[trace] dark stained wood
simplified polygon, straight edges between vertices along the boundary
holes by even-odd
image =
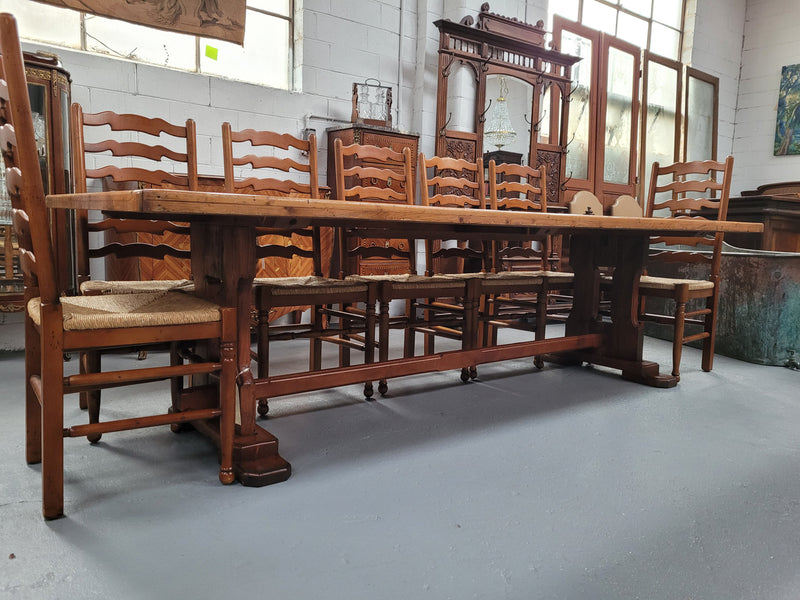
[[[741,197],[730,197],[728,208],[728,216],[731,220],[764,223],[764,234],[728,234],[725,241],[737,247],[780,252],[800,252],[800,182],[788,182],[777,184],[766,184],[752,191],[743,191]],[[701,215],[706,211],[701,210]]]
[[[470,15],[458,22],[445,19],[433,22],[439,31],[439,50],[436,120],[436,155],[463,158],[474,161],[488,151],[483,142],[483,130],[489,101],[486,96],[487,76],[502,75],[521,80],[532,86],[532,104],[525,114],[531,115],[527,164],[534,167],[545,164],[551,181],[547,188],[550,202],[555,205],[564,203],[561,183],[569,176],[563,172],[568,136],[569,99],[572,85],[571,67],[581,58],[564,54],[555,49],[547,49],[543,43],[543,30],[541,21],[532,25],[489,12],[488,2],[483,4],[476,25]],[[450,127],[453,111],[447,104],[450,77],[455,65],[466,65],[474,79],[475,103],[472,126],[467,133]],[[549,139],[540,138],[540,119],[547,119],[547,129],[550,133]],[[543,91],[550,88],[550,104],[546,107],[542,101]]]

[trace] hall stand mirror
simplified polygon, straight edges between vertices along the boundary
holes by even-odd
[[[520,162],[536,167],[546,165],[548,180],[548,206],[565,205],[562,187],[569,115],[568,107],[573,66],[580,58],[545,48],[543,22],[533,25],[489,12],[489,3],[483,3],[476,21],[469,15],[458,22],[439,20],[434,23],[440,32],[435,154],[474,161],[488,153],[505,152],[521,155]],[[505,115],[508,120],[500,119],[511,129],[486,129],[487,123],[494,123]]]
[[[55,55],[44,53],[27,53],[23,55],[25,66],[41,170],[46,193],[66,193],[72,191],[69,138],[70,75],[63,68]],[[22,274],[19,267],[18,248],[11,223],[11,205],[5,187],[5,168],[0,170],[0,241],[3,255],[0,265],[0,312],[15,312],[24,310]],[[75,291],[74,251],[74,220],[70,211],[50,211],[51,228],[55,251],[56,265],[62,289]]]

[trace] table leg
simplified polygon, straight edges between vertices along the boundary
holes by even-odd
[[[256,265],[255,243],[256,235],[254,226],[207,222],[192,222],[191,227],[192,267],[197,295],[225,306],[237,307],[238,341],[236,350],[239,418],[234,443],[234,472],[242,485],[257,487],[286,480],[291,474],[290,464],[279,455],[277,438],[257,424],[250,353],[250,309],[252,305],[252,286]],[[195,427],[213,439],[218,439],[218,434],[212,424],[202,423]]]
[[[580,360],[621,369],[623,378],[657,387],[674,387],[678,380],[673,376],[659,373],[659,364],[643,360],[643,327],[638,318],[638,283],[647,255],[648,235],[614,234],[610,232],[572,235],[570,249],[570,264],[575,274],[575,282],[573,308],[566,324],[566,335],[579,335],[587,333],[603,333],[607,342],[598,351],[576,355]],[[614,267],[614,272],[608,293],[611,303],[611,321],[601,319],[600,312],[600,267]]]

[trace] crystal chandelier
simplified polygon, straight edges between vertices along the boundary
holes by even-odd
[[[484,127],[484,136],[485,140],[497,147],[498,150],[514,141],[517,135],[513,128],[510,117],[506,99],[508,90],[504,76],[500,76],[499,81],[500,92],[496,102],[490,111],[487,121]]]

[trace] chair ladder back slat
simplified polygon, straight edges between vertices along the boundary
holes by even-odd
[[[318,163],[316,136],[311,133],[305,141],[290,134],[250,129],[234,131],[230,123],[226,122],[222,125],[224,176],[225,191],[233,193],[248,193],[319,198]],[[260,236],[257,244],[256,255],[258,259],[281,259],[290,260],[294,258],[311,259],[313,274],[322,276],[322,253],[319,227],[307,229],[272,229],[262,233],[270,238]],[[251,167],[243,178],[237,179],[234,167]],[[310,248],[298,244],[302,240],[310,240]],[[297,180],[296,175],[302,175],[307,181]],[[286,173],[285,177],[275,171]]]
[[[505,163],[498,164],[493,159],[489,163],[489,174],[488,183],[490,204],[494,210],[514,210],[540,212],[547,212],[547,171],[544,164],[536,168],[530,166]],[[504,261],[511,259],[525,259],[538,262],[539,268],[545,270],[550,268],[552,244],[551,236],[545,235],[540,238],[536,247],[533,242],[495,241],[492,253],[493,270],[498,271],[504,269]]]

